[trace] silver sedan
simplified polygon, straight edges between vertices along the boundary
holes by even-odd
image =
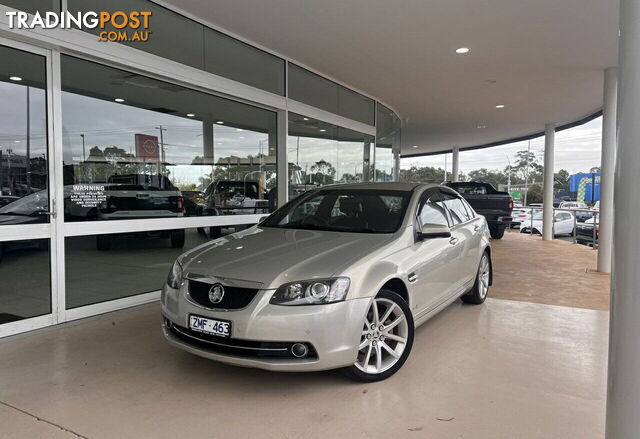
[[[492,278],[491,251],[487,223],[452,189],[436,185],[400,183],[371,183],[328,186],[308,192],[285,205],[255,226],[200,246],[180,256],[171,269],[162,295],[163,333],[171,344],[194,354],[230,364],[279,371],[313,371],[340,368],[351,378],[366,381],[384,380],[400,369],[411,352],[415,328],[459,298],[468,304],[484,303]]]

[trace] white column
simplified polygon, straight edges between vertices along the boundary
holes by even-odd
[[[621,0],[618,104],[617,113],[618,146],[616,156],[614,204],[615,208],[613,235],[612,291],[610,317],[606,439],[637,439],[640,428],[640,235],[637,230],[640,217],[640,198],[637,191],[640,172],[640,94],[640,4],[637,0]]]
[[[278,207],[283,206],[288,200],[289,179],[288,164],[288,147],[287,143],[288,139],[288,112],[284,110],[277,111],[277,193]]]
[[[544,162],[543,195],[543,240],[553,240],[553,221],[554,217],[553,210],[554,168],[555,127],[555,124],[545,124],[545,139]]]
[[[394,151],[393,154],[394,163],[393,172],[393,181],[399,181],[400,169],[400,152],[398,151]]]
[[[459,180],[459,147],[453,147],[452,152],[452,181],[454,182],[458,182]]]
[[[613,207],[614,187],[613,183],[617,143],[616,124],[617,100],[617,87],[618,73],[616,68],[609,68],[605,70],[604,83],[602,134],[601,163],[600,192],[600,208],[598,216],[599,223],[598,254],[597,268],[599,272],[610,273],[611,269],[614,205]]]

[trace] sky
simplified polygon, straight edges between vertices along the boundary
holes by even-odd
[[[600,167],[602,118],[599,117],[586,124],[556,133],[555,146],[555,156],[554,173],[564,168],[571,174],[582,172],[589,172],[590,167]],[[510,160],[514,164],[516,152],[527,149],[527,141],[478,150],[460,152],[460,171],[465,173],[479,168],[496,169],[504,169]],[[447,171],[451,171],[451,154],[441,154],[439,155],[401,159],[401,168],[406,169],[412,166],[428,166],[445,168],[445,155]],[[540,163],[543,164],[544,146],[544,137],[531,140],[531,151],[535,153]]]

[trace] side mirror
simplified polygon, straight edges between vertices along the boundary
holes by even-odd
[[[451,237],[451,231],[449,227],[444,225],[438,224],[425,224],[422,228],[418,235],[419,240],[423,240],[433,238],[447,238]]]

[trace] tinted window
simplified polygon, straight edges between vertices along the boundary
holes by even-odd
[[[288,96],[293,99],[351,119],[371,125],[375,123],[374,116],[375,102],[371,99],[298,66],[289,63]]]
[[[276,185],[276,113],[122,70],[104,66],[64,55],[62,59],[63,149],[65,193],[65,217],[67,221],[134,219],[158,217],[209,216],[224,214],[266,214],[276,205],[270,201]],[[205,197],[185,197],[182,192],[206,192]]]
[[[400,151],[401,131],[401,124],[400,120],[394,112],[378,102],[376,116],[376,140],[374,172],[375,176],[374,181],[392,181],[394,164],[393,153],[394,149]]]
[[[422,204],[418,216],[421,226],[428,224],[435,224],[449,226],[447,218],[446,210],[442,201],[438,195],[434,194],[427,199],[427,201]]]
[[[457,192],[464,195],[464,194],[468,194],[481,195],[487,194],[487,188],[484,186],[471,185],[467,186],[459,185],[455,185],[454,188]]]
[[[60,0],[2,0],[0,3],[2,4],[16,9],[34,14],[37,12],[43,14],[48,11],[60,12]]]
[[[48,222],[48,183],[47,124],[46,83],[45,58],[41,56],[6,47],[0,45],[0,195],[3,207],[0,212],[0,226]]]
[[[398,229],[403,218],[410,195],[410,192],[361,190],[345,190],[326,190],[311,193],[288,205],[278,211],[263,224],[263,226],[299,229],[337,231],[363,233],[392,233]]]

